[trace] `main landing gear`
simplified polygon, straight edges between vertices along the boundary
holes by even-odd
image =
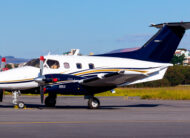
[[[18,101],[18,96],[22,95],[21,94],[20,91],[13,91],[12,93],[13,97],[12,95],[13,99],[12,103],[16,106],[18,106],[18,108],[22,109],[26,106],[25,105],[23,101]]]
[[[53,93],[49,93],[48,96],[47,98],[46,96],[45,103],[46,107],[55,107],[56,103],[56,101],[57,95]]]
[[[91,109],[98,109],[100,106],[100,102],[98,98],[91,96],[89,97],[85,97],[85,99],[89,99],[88,102],[88,108]]]

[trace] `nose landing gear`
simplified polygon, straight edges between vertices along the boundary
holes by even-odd
[[[13,91],[12,93],[13,97],[12,95],[13,99],[12,101],[13,105],[18,106],[19,109],[23,109],[25,106],[24,102],[22,101],[18,101],[18,96],[22,95],[21,94],[20,91]]]

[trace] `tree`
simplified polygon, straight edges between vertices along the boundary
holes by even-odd
[[[12,69],[12,66],[10,64],[6,64],[6,68],[11,69]]]
[[[179,56],[175,55],[173,57],[171,61],[172,64],[177,65],[183,65],[183,62],[185,58],[185,55],[183,54]]]
[[[177,66],[177,65],[173,67],[169,67],[167,71],[167,72],[164,77],[170,82],[171,86],[175,86],[183,83],[183,82],[185,78],[185,77],[182,70],[183,70],[183,66]]]

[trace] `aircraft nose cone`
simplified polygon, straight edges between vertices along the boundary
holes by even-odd
[[[22,68],[17,68],[1,72],[0,73],[0,81],[12,81],[16,80],[29,79],[33,79],[38,76],[39,70],[38,68],[30,67],[20,67]]]
[[[8,89],[19,88],[19,89],[23,87],[31,87],[27,84],[26,86],[24,83],[29,82],[31,83],[33,81],[34,83],[34,78],[38,77],[39,71],[40,71],[39,69],[34,67],[26,66],[27,67],[22,67],[8,70],[6,71],[0,72],[0,89]],[[35,86],[37,87],[38,85],[35,81]]]

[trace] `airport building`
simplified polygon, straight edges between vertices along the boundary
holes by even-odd
[[[175,55],[178,56],[184,55],[185,57],[184,61],[183,62],[184,65],[190,65],[190,51],[186,49],[182,48],[181,49],[177,49],[175,52]]]

